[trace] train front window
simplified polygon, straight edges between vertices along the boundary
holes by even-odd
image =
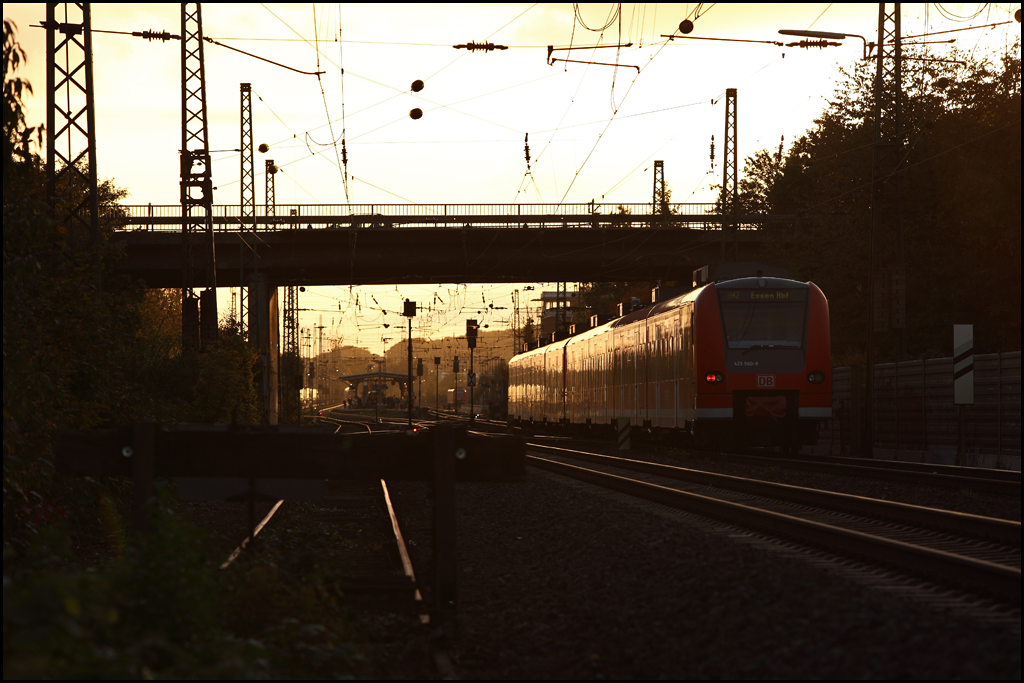
[[[806,312],[806,291],[785,290],[777,292],[778,298],[761,298],[773,293],[755,290],[721,290],[720,295],[721,309],[727,348],[742,350],[767,349],[799,349],[803,347]]]

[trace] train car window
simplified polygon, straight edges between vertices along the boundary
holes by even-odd
[[[766,292],[762,290],[719,290],[723,325],[725,329],[727,349],[799,349],[803,347],[805,334],[807,299],[807,290],[786,290]],[[776,298],[765,298],[772,295]]]

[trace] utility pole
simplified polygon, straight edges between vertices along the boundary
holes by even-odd
[[[734,238],[734,249],[733,260],[738,261],[738,232],[736,222],[736,216],[738,212],[738,169],[737,88],[728,88],[726,92],[725,105],[725,142],[723,152],[724,158],[723,162],[722,211],[723,215],[722,232],[722,261],[726,260],[726,243],[728,234],[732,234]]]
[[[474,353],[477,343],[477,338],[479,327],[476,319],[469,319],[466,323],[466,335],[467,343],[470,353],[470,365],[467,378],[467,383],[470,390],[470,416],[469,421],[472,425],[475,421],[475,409],[474,392],[476,384],[476,377],[474,369]]]
[[[294,286],[285,287],[285,298],[283,314],[284,340],[281,356],[285,360],[281,364],[282,375],[279,381],[282,403],[282,412],[286,422],[298,423],[301,418],[301,404],[299,398],[299,393],[302,385],[301,378],[301,361],[299,357],[298,296],[298,287]]]
[[[416,303],[406,299],[404,305],[403,316],[408,317],[408,352],[407,395],[408,421],[408,427],[410,431],[412,430],[413,410],[412,393],[413,379],[413,372],[412,331],[412,325],[413,319],[416,315]]]
[[[441,357],[434,357],[435,373],[435,413],[439,413],[439,389],[440,373],[439,369],[441,362]]]
[[[325,327],[322,323],[322,315],[320,315],[320,325],[314,327],[318,330],[318,350],[316,358],[314,362],[315,371],[317,382],[316,381],[317,399],[317,407],[321,407],[322,403],[321,399],[323,382],[322,375],[321,359],[323,351],[323,330]]]
[[[183,274],[182,287],[183,344],[187,348],[197,346],[201,337],[204,342],[217,341],[216,261],[212,219],[212,173],[209,149],[204,58],[204,43],[200,3],[181,3],[181,101],[180,198],[182,209]],[[198,284],[206,287],[196,299],[195,288]],[[199,256],[194,253],[193,247],[198,248]]]
[[[879,3],[875,83],[874,134],[872,177],[872,207],[869,246],[869,279],[872,289],[869,301],[865,393],[864,449],[867,455],[873,456],[873,425],[874,373],[876,334],[886,332],[891,328],[900,330],[899,358],[904,359],[906,352],[904,243],[902,221],[902,175],[899,171],[902,163],[902,59],[900,3],[892,3],[892,11],[887,11],[887,3]],[[896,257],[894,266],[882,247],[896,238]],[[884,265],[879,263],[881,255]]]
[[[519,289],[513,291],[513,309],[512,320],[513,344],[512,355],[520,354],[523,344],[522,337],[519,302]]]
[[[458,384],[459,362],[459,357],[454,355],[453,362],[454,384],[453,408],[455,412],[458,413],[458,407],[459,403],[458,396]]]
[[[424,373],[423,360],[420,356],[417,359],[417,370],[418,386],[416,398],[417,402],[417,407],[422,407],[422,378]]]
[[[565,314],[567,287],[567,283],[560,282],[556,284],[556,333],[561,334],[565,328]]]
[[[76,235],[84,229],[88,237],[89,249],[96,249],[99,231],[92,47],[91,3],[47,3],[45,19],[47,60],[46,129],[46,195],[51,215],[57,225],[65,228],[69,250],[76,251]],[[58,182],[63,187],[58,192]]]

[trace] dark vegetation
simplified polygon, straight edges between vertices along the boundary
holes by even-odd
[[[156,532],[143,536],[130,530],[126,515],[131,483],[118,480],[65,479],[55,476],[52,441],[58,430],[99,428],[150,420],[169,428],[184,422],[258,422],[261,416],[252,380],[255,354],[228,321],[221,328],[221,340],[201,353],[181,350],[179,291],[147,290],[143,284],[116,277],[108,266],[118,258],[118,248],[109,238],[119,215],[118,202],[128,194],[108,179],[100,184],[101,228],[97,241],[79,226],[54,220],[45,199],[45,165],[34,148],[42,146],[43,130],[26,127],[21,96],[32,87],[16,74],[26,57],[15,41],[13,24],[4,21],[3,282],[3,536],[4,678],[332,676],[357,673],[362,659],[351,643],[355,637],[341,610],[328,613],[334,597],[324,594],[323,567],[291,572],[287,560],[271,552],[235,571],[219,571],[224,549],[214,547],[209,534],[188,521],[187,510],[163,484],[151,504]],[[81,199],[82,184],[68,173],[57,187],[60,205]],[[312,603],[322,606],[313,615],[324,623],[312,625],[301,611]]]
[[[904,189],[903,213],[907,293],[907,359],[950,356],[953,324],[974,323],[977,353],[1020,350],[1021,270],[1021,65],[1019,40],[1002,55],[987,56],[959,51],[928,53],[921,47],[906,48],[903,67]],[[787,264],[791,278],[819,284],[830,302],[834,366],[865,363],[868,304],[872,291],[868,275],[872,169],[874,60],[858,62],[851,71],[843,70],[832,100],[813,126],[785,155],[764,149],[746,159],[739,185],[740,214],[789,214],[801,217],[796,225],[769,228],[770,244],[765,260]],[[634,297],[650,302],[650,283],[582,283],[581,302],[592,313],[613,313],[616,304]],[[898,332],[877,334],[877,363],[899,359]],[[880,268],[895,261],[895,234],[879,234],[877,251]],[[921,61],[913,57],[939,58],[966,62]]]
[[[950,356],[953,323],[974,323],[977,353],[1020,350],[1021,270],[1021,120],[1020,41],[1001,55],[985,56],[953,50],[946,54],[925,54],[920,47],[906,49],[906,56],[963,60],[966,64],[908,59],[903,63],[904,193],[903,213],[907,292],[907,358]],[[828,107],[784,157],[763,150],[746,159],[740,190],[741,211],[800,215],[799,224],[785,229],[773,228],[770,260],[788,263],[791,277],[816,282],[830,300],[834,365],[864,363],[869,295],[868,256],[871,203],[874,62],[859,62],[843,75]],[[898,333],[878,334],[878,362],[898,359]],[[877,252],[881,264],[895,259],[895,234],[879,234]]]

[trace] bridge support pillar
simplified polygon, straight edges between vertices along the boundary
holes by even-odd
[[[266,424],[278,424],[279,402],[279,350],[280,340],[278,301],[278,288],[270,285],[267,275],[263,273],[255,273],[249,278],[248,293],[250,303],[248,324],[249,338],[258,355],[255,377],[264,412],[264,420]]]

